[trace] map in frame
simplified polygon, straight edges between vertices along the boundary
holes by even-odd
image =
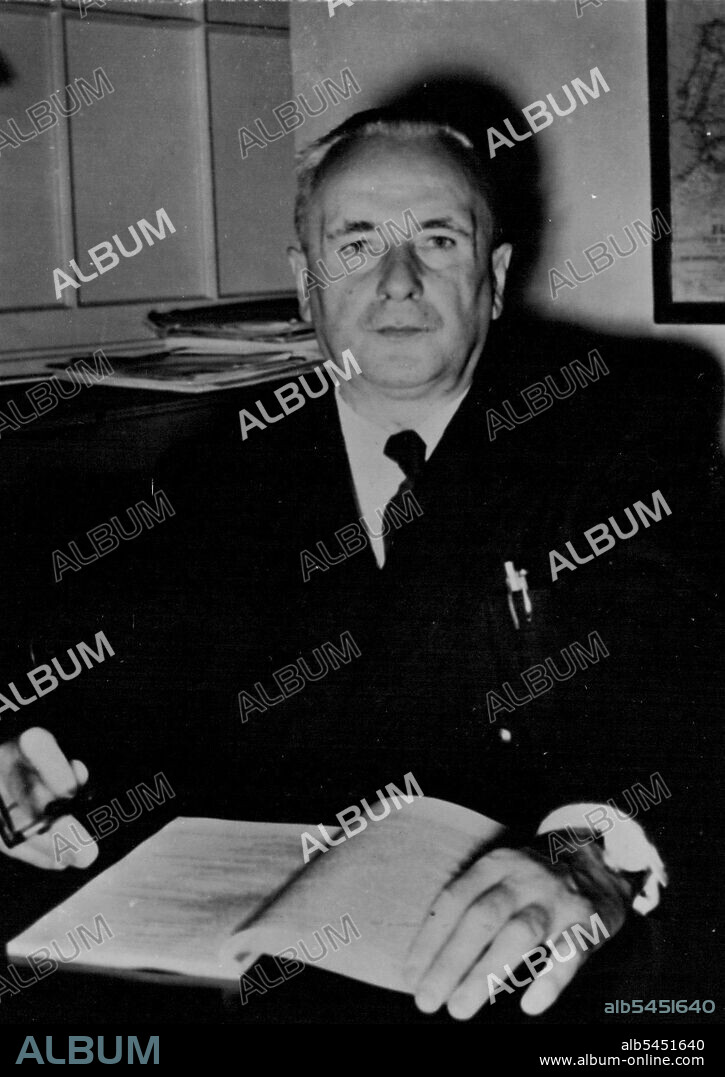
[[[668,51],[668,93],[670,112],[670,160],[672,228],[671,259],[671,287],[673,302],[725,303],[725,3],[720,0],[679,0],[667,5]]]

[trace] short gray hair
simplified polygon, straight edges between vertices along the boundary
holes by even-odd
[[[295,229],[302,248],[307,249],[307,230],[310,202],[335,164],[340,163],[361,141],[382,136],[401,142],[437,138],[461,167],[474,187],[483,195],[491,214],[495,242],[499,243],[503,238],[496,185],[484,161],[467,135],[441,121],[387,116],[382,110],[378,113],[371,111],[354,116],[298,153],[296,160],[297,189],[294,213]]]

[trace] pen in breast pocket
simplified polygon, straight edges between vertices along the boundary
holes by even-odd
[[[520,629],[520,618],[527,623],[531,623],[533,609],[528,589],[527,578],[527,570],[516,570],[512,561],[508,561],[504,563],[508,593],[508,603],[513,622],[516,629]]]

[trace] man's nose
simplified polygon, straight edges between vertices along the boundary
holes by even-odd
[[[389,251],[381,257],[380,275],[377,287],[377,294],[382,297],[400,301],[411,298],[419,298],[423,290],[422,278],[420,268],[416,254],[413,248],[404,244],[399,246],[391,247]]]

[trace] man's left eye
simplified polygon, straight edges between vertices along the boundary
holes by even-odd
[[[456,242],[455,239],[449,236],[441,235],[432,235],[424,238],[423,242],[426,247],[434,249],[450,249],[456,246]]]

